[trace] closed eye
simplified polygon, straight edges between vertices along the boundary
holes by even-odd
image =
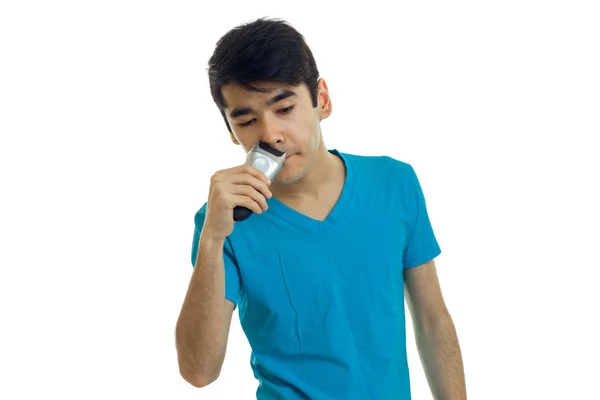
[[[291,106],[278,110],[278,112],[285,115],[290,113],[294,108],[296,106]],[[248,121],[243,123],[240,123],[239,126],[241,127],[245,127],[251,125],[255,119],[252,119]]]
[[[293,110],[294,106],[290,106],[288,107],[287,107],[278,111],[282,112],[280,113],[287,114]]]

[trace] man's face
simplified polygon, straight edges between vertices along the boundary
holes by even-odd
[[[322,79],[319,83],[317,107],[313,107],[310,93],[306,85],[294,86],[279,83],[267,82],[254,83],[253,86],[270,90],[265,93],[249,90],[234,84],[227,84],[221,89],[227,105],[225,113],[230,126],[233,132],[231,136],[233,142],[242,146],[246,153],[260,140],[279,150],[287,153],[283,168],[274,182],[278,184],[291,184],[301,179],[311,167],[321,143],[320,121],[330,115],[331,107],[326,84]]]

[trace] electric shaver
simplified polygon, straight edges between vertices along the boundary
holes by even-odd
[[[264,173],[267,178],[271,181],[279,174],[285,160],[286,153],[280,151],[265,143],[258,141],[248,153],[246,159],[245,163],[254,167]],[[253,212],[248,208],[241,206],[236,206],[233,211],[233,215],[234,221],[242,221],[248,218]]]

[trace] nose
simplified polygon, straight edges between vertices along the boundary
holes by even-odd
[[[267,117],[263,119],[262,130],[262,136],[261,141],[271,145],[284,142],[284,136],[283,136],[280,124],[275,118],[271,117]]]

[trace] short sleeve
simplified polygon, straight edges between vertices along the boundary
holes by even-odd
[[[239,269],[229,238],[226,238],[223,251],[223,255],[225,271],[225,297],[234,303],[237,308],[237,303],[241,287],[241,281]],[[201,231],[203,227],[206,211],[206,204],[204,204],[202,208],[195,214],[194,223],[195,224],[194,229],[191,256],[192,267],[194,267],[196,262]]]
[[[441,254],[441,250],[433,230],[428,213],[424,194],[418,178],[412,166],[409,165],[407,181],[407,203],[410,211],[409,224],[409,229],[403,257],[403,264],[404,268],[410,268],[415,267],[431,260]]]

